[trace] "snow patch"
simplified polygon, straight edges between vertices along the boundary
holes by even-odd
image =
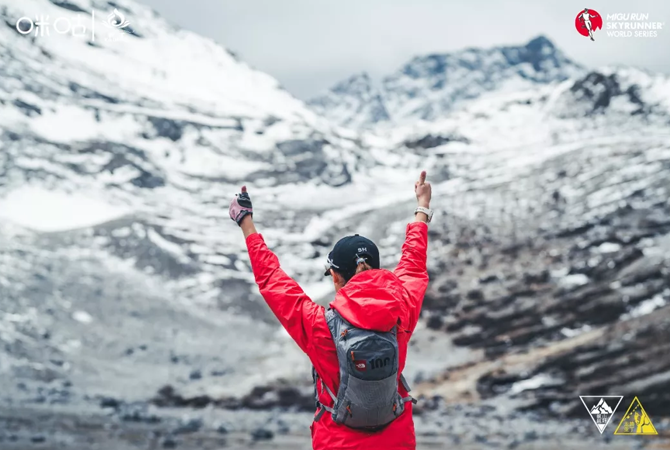
[[[130,213],[126,208],[109,204],[100,199],[76,193],[49,191],[42,187],[33,186],[20,188],[11,192],[0,200],[0,217],[36,231],[49,232],[61,231],[91,226],[109,221]]]
[[[517,382],[512,385],[509,391],[511,395],[517,394],[527,390],[537,389],[544,386],[557,384],[557,380],[548,375],[544,374],[539,374],[535,376],[528,379]]]
[[[559,280],[559,284],[566,288],[570,288],[582,286],[588,284],[589,279],[586,275],[582,274],[571,274],[573,275],[568,275]]]
[[[642,316],[647,315],[660,308],[661,308],[667,304],[667,301],[659,294],[651,298],[642,302],[632,309],[627,313],[621,316],[621,320],[625,320]]]
[[[91,315],[84,311],[75,311],[72,316],[73,319],[79,322],[84,324],[88,324],[93,322],[93,318]]]
[[[565,327],[561,329],[561,333],[568,338],[571,338],[582,334],[591,330],[593,328],[589,325],[585,325],[579,328],[573,329]]]
[[[147,235],[150,240],[159,247],[163,250],[169,253],[179,257],[184,256],[182,249],[179,245],[174,243],[167,240],[152,228],[147,229]]]
[[[607,242],[606,242],[602,244],[596,249],[601,253],[613,253],[617,252],[621,249],[621,245],[617,243]]]

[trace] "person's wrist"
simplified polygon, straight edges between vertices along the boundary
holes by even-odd
[[[420,200],[418,201],[418,205],[419,207],[423,207],[429,209],[430,209],[429,203],[431,202],[424,200]]]
[[[425,213],[419,212],[415,215],[416,220],[419,221],[426,223],[428,223],[428,217]]]
[[[239,224],[241,226],[239,227],[243,227],[250,226],[253,222],[252,215],[250,214],[246,214],[241,220]]]

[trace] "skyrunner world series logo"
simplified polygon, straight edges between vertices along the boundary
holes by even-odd
[[[577,14],[575,21],[575,25],[578,32],[585,37],[589,37],[591,41],[594,41],[594,32],[597,30],[602,29],[603,23],[601,15],[597,11],[586,8],[584,10]]]
[[[665,28],[665,22],[651,20],[650,14],[646,12],[640,13],[607,13],[605,18],[597,11],[589,8],[585,8],[579,12],[575,18],[575,28],[582,36],[587,37],[592,41],[595,41],[596,31],[604,29],[607,37],[624,38],[653,38],[658,36],[661,31]]]

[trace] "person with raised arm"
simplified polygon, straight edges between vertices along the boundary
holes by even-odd
[[[315,414],[311,429],[313,450],[363,449],[412,449],[416,447],[412,408],[416,400],[411,397],[409,385],[403,376],[409,341],[418,321],[429,279],[427,269],[428,224],[433,216],[430,209],[431,187],[423,170],[414,188],[418,205],[414,213],[414,221],[408,224],[400,262],[392,272],[381,268],[379,251],[374,242],[357,234],[344,237],[335,244],[328,256],[324,276],[331,276],[336,296],[327,308],[313,302],[293,279],[283,271],[277,257],[268,247],[254,225],[252,201],[245,185],[232,201],[229,210],[230,216],[240,227],[245,237],[254,277],[261,294],[281,324],[311,360],[315,397]]]

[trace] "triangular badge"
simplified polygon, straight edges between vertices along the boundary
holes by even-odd
[[[624,396],[580,396],[581,400],[599,431],[602,434],[616,411]]]
[[[658,433],[638,398],[639,397],[635,397],[614,433],[616,435],[657,435]]]

